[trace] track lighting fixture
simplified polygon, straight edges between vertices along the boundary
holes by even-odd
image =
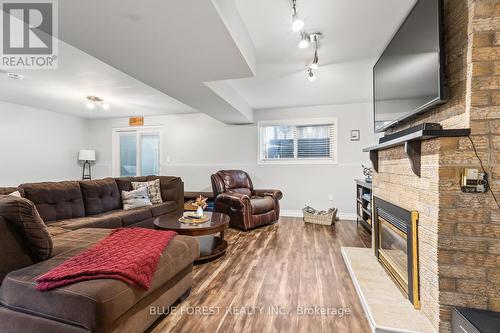
[[[312,82],[316,80],[316,75],[312,69],[310,68],[308,68],[307,71],[307,76],[309,81]]]
[[[298,45],[299,48],[304,49],[308,47],[309,45],[309,38],[306,33],[302,32],[301,33],[301,39]]]
[[[312,69],[318,69],[319,67],[319,61],[317,53],[317,48],[315,48],[315,51],[313,60],[309,67]]]
[[[312,69],[318,69],[319,65],[318,51],[319,45],[318,41],[322,34],[318,32],[317,32],[309,35],[309,38],[312,43],[314,43],[314,55],[313,60],[309,67]]]
[[[296,0],[293,0],[292,11],[292,29],[294,32],[298,32],[302,30],[304,26],[304,21],[298,17],[296,6]]]
[[[313,71],[319,69],[319,62],[318,51],[319,45],[318,40],[322,37],[322,33],[318,32],[313,33],[309,34],[303,31],[304,25],[304,21],[299,18],[297,13],[296,0],[292,0],[292,30],[295,32],[300,32],[300,40],[298,44],[298,48],[304,49],[309,47],[309,43],[314,43],[314,56],[312,61],[307,68],[306,72],[308,80],[312,82],[316,80],[317,77],[315,72]]]

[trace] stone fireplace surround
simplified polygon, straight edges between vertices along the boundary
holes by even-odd
[[[462,167],[481,167],[468,137],[455,138],[436,138],[422,142],[421,178],[414,174],[402,146],[379,151],[379,171],[374,174],[373,195],[408,210],[416,210],[419,214],[418,236],[421,313],[428,319],[437,332],[451,332],[451,310],[456,306],[460,306],[500,311],[500,210],[493,199],[491,193],[479,194],[461,193],[459,184]],[[445,47],[447,54],[447,66],[446,70],[450,91],[449,102],[396,129],[400,130],[424,122],[439,122],[445,129],[458,128],[471,128],[471,138],[489,176],[491,189],[500,199],[500,154],[496,151],[500,146],[500,0],[445,0]]]

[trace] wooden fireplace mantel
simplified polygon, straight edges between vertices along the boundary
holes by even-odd
[[[421,142],[427,140],[439,137],[456,137],[469,136],[471,131],[468,129],[424,129],[398,137],[371,147],[363,149],[363,152],[369,152],[371,161],[374,169],[378,173],[378,159],[379,151],[404,144],[404,150],[410,162],[413,171],[419,178],[421,174]]]

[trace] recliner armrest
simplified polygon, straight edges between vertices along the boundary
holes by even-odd
[[[229,193],[225,192],[227,193],[222,193],[217,196],[215,200],[217,202],[223,202],[232,206],[236,205],[240,207],[244,207],[246,205],[250,205],[250,198],[249,196],[245,194],[235,193]]]
[[[254,195],[259,196],[271,196],[276,200],[281,200],[283,196],[282,192],[281,190],[271,189],[255,189],[254,191]]]

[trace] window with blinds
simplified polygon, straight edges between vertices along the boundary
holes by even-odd
[[[336,123],[333,119],[327,122],[315,123],[296,121],[288,123],[260,123],[259,128],[260,162],[272,162],[301,161],[305,162],[318,161],[332,163],[336,163]]]

